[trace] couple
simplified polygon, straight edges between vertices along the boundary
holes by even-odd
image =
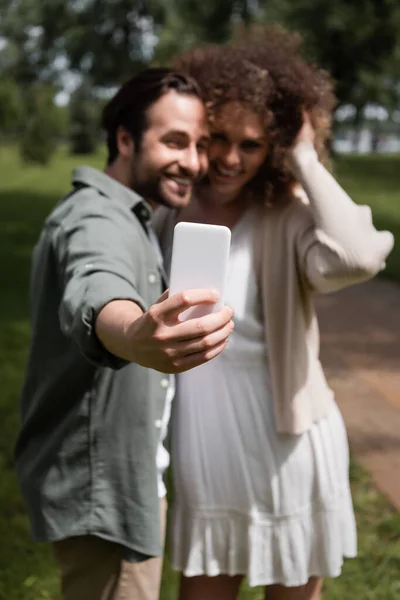
[[[355,205],[323,165],[324,148],[329,137],[333,96],[328,76],[303,60],[289,34],[269,32],[268,37],[243,44],[207,47],[187,53],[175,61],[174,70],[150,69],[131,79],[106,106],[103,117],[109,155],[105,173],[84,166],[73,173],[73,191],[60,202],[47,219],[34,253],[32,273],[32,343],[21,401],[22,422],[16,450],[18,476],[36,539],[50,541],[61,569],[64,600],[156,600],[159,590],[166,507],[163,475],[169,463],[165,440],[174,389],[172,448],[175,494],[171,527],[172,563],[182,573],[181,600],[234,600],[245,575],[251,585],[264,585],[266,600],[319,600],[322,577],[338,577],[344,557],[356,555],[356,532],[348,479],[348,449],[344,425],[319,363],[318,329],[312,302],[313,292],[330,292],[374,276],[383,268],[394,241],[390,233],[375,230],[369,209]],[[233,231],[225,308],[214,314],[180,324],[178,314],[194,304],[216,302],[213,290],[190,290],[169,298],[166,289],[173,225],[180,220],[226,225]]]

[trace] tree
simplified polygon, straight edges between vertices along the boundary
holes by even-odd
[[[69,2],[62,0],[46,0],[42,3],[41,16],[41,24],[43,31],[41,46],[49,64],[60,54],[66,57],[69,68],[90,78],[95,86],[115,85],[129,78],[148,62],[152,48],[152,41],[159,25],[163,23],[166,11],[165,0],[80,0],[73,0]]]
[[[45,84],[36,84],[29,92],[29,98],[30,112],[24,133],[21,140],[21,156],[25,162],[35,162],[44,165],[49,162],[56,149],[60,133],[59,128],[60,121],[57,109],[54,104],[54,88]]]
[[[229,40],[232,34],[233,25],[238,22],[249,24],[257,13],[255,3],[250,0],[201,0],[175,0],[170,7],[164,25],[159,31],[159,39],[155,50],[154,63],[165,64],[174,56],[186,49],[202,43],[221,43]]]
[[[1,0],[0,9],[0,33],[3,43],[0,53],[0,74],[13,79],[21,86],[31,85],[39,78],[44,66],[40,49],[40,35],[41,37],[39,3],[34,0]]]
[[[163,23],[167,9],[166,0],[89,0],[40,0],[0,0],[0,37],[8,42],[0,51],[0,72],[11,73],[18,82],[25,85],[38,80],[57,82],[61,71],[68,68],[90,78],[96,86],[115,85],[128,78],[137,70],[143,67],[149,60],[158,27]]]
[[[309,58],[328,70],[337,82],[337,93],[340,104],[351,103],[357,108],[357,113],[361,114],[365,105],[370,102],[376,102],[391,108],[398,104],[399,97],[400,43],[400,3],[396,0],[336,0],[282,0],[272,3],[267,0],[222,0],[218,2],[211,0],[174,0],[165,24],[161,31],[155,55],[155,62],[163,63],[186,48],[205,42],[222,42],[228,40],[238,23],[246,25],[254,23],[281,24],[294,31],[300,32],[304,39],[306,52]]]
[[[73,154],[91,154],[95,149],[98,142],[99,126],[99,103],[94,96],[92,88],[87,79],[75,92],[71,98],[69,107],[70,111],[70,130],[71,150]]]
[[[337,83],[337,92],[340,103],[351,103],[360,111],[369,102],[378,102],[388,106],[399,100],[396,91],[396,54],[399,50],[400,42],[400,5],[397,0],[337,0],[333,3],[329,0],[281,0],[280,9],[275,15],[284,25],[303,34],[306,48],[310,57],[331,73]],[[270,10],[268,3],[264,0],[261,7],[265,10],[264,20],[269,20]]]
[[[223,42],[230,39],[235,23],[276,22],[303,34],[307,52],[311,58],[331,72],[336,81],[340,103],[351,103],[360,111],[367,102],[375,101],[390,107],[398,103],[398,88],[400,56],[400,4],[398,0],[285,0],[270,2],[265,0],[142,0],[42,0],[0,0],[0,38],[7,42],[0,50],[0,76],[8,75],[24,87],[36,81],[58,82],[60,74],[68,68],[92,80],[94,86],[116,86],[152,60],[152,50],[158,39],[154,60],[158,64],[168,62],[172,56],[188,47],[205,42]]]
[[[7,132],[10,131],[14,131],[21,125],[24,112],[24,108],[20,89],[12,79],[4,78],[0,80],[0,130]]]

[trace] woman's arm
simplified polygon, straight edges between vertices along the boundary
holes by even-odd
[[[312,225],[304,232],[299,241],[300,263],[310,284],[318,291],[325,292],[330,291],[371,278],[385,267],[385,259],[392,249],[394,241],[393,235],[387,231],[377,231],[372,222],[372,216],[370,207],[355,204],[334,178],[319,161],[313,143],[314,132],[307,118],[289,155],[292,171],[301,184],[307,195],[312,216]]]

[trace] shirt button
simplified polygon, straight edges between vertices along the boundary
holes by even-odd
[[[169,384],[169,380],[165,378],[163,378],[160,383],[161,387],[164,389],[168,388]]]
[[[162,420],[160,419],[159,419],[155,421],[155,424],[156,428],[161,428],[162,424]]]
[[[140,214],[141,218],[145,221],[148,221],[150,218],[150,216],[149,212],[145,206],[141,206],[140,209]]]
[[[152,284],[156,283],[157,279],[156,275],[154,273],[150,273],[148,277],[148,280],[150,284]]]

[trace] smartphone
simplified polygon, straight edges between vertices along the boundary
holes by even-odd
[[[231,230],[224,226],[184,222],[180,222],[175,226],[174,231],[171,263],[170,286],[170,295],[190,289],[211,289],[219,292],[219,301],[212,305],[199,305],[186,310],[180,316],[180,320],[183,321],[215,312],[224,306],[224,295],[228,266],[231,237]]]

